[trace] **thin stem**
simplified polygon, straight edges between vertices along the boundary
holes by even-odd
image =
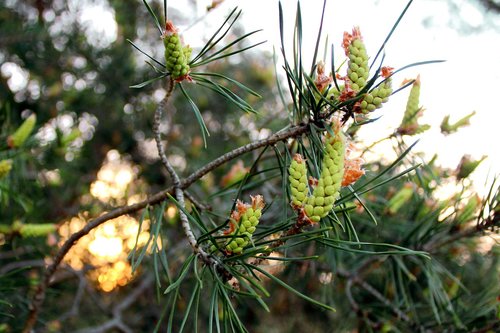
[[[378,140],[374,142],[369,146],[364,149],[360,156],[361,157],[363,157],[366,152],[367,152],[380,143],[386,140],[390,139],[394,137],[393,133],[392,135],[389,136]]]
[[[153,130],[158,152],[162,163],[172,178],[176,199],[181,207],[185,209],[185,202],[183,190],[181,187],[181,180],[173,167],[168,160],[161,138],[160,126],[162,114],[173,91],[175,84],[174,80],[170,77],[166,96],[159,104],[156,110],[154,118]],[[182,209],[179,212],[181,223],[185,234],[194,252],[198,254],[201,259],[207,264],[212,265],[216,265],[217,261],[200,247],[192,230],[187,216]]]
[[[153,275],[147,275],[135,289],[130,293],[113,308],[112,312],[113,318],[97,326],[77,331],[77,333],[102,333],[110,331],[114,328],[126,333],[133,332],[123,321],[124,317],[123,312],[135,303],[139,298],[150,286],[153,281]]]
[[[437,237],[433,239],[423,246],[423,249],[428,252],[434,252],[451,243],[453,243],[461,239],[466,238],[474,237],[479,233],[485,232],[489,228],[499,224],[500,220],[500,214],[496,214],[483,221],[485,222],[476,226],[468,228],[454,234],[450,237],[447,238],[443,237]]]

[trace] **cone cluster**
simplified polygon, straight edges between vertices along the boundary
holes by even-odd
[[[337,123],[333,126],[334,136],[327,134],[325,140],[324,154],[322,162],[322,167],[320,177],[314,187],[312,195],[307,196],[305,200],[300,200],[303,194],[308,193],[307,182],[304,191],[299,191],[299,187],[304,188],[304,181],[307,175],[304,161],[300,155],[296,155],[289,168],[292,197],[292,205],[303,207],[304,213],[312,223],[319,222],[321,218],[327,216],[332,209],[335,201],[339,194],[344,172],[344,162],[346,139],[340,128],[340,124]],[[304,173],[297,172],[297,169],[302,170],[302,164]]]
[[[166,29],[163,35],[163,38],[165,49],[166,69],[174,80],[181,81],[188,77],[190,69],[189,65],[188,65],[192,50],[189,46],[183,46],[181,39],[175,27],[171,21],[167,21],[166,25]]]
[[[341,102],[345,102],[356,98],[366,86],[369,79],[368,55],[366,49],[359,27],[354,27],[351,33],[345,31],[342,45],[348,60],[347,76],[336,75],[338,80],[343,80],[344,84],[332,86],[327,93],[327,98]],[[366,114],[382,107],[383,103],[387,102],[389,97],[392,93],[391,81],[390,77],[392,73],[393,68],[389,67],[382,67],[380,71],[380,75],[384,80],[374,88],[367,92],[354,104],[353,111],[356,113]],[[316,82],[315,83],[318,88],[330,85],[333,76],[329,75],[330,81],[320,79],[323,77],[318,73]],[[324,81],[325,85],[320,84]]]
[[[230,222],[230,228],[223,234],[230,237],[226,238],[223,246],[227,254],[240,254],[243,250],[251,241],[252,236],[255,231],[262,213],[262,210],[265,205],[263,198],[261,195],[251,196],[252,204],[247,204],[237,200],[236,209],[231,213]],[[212,245],[210,249],[212,251],[216,251],[216,246]]]

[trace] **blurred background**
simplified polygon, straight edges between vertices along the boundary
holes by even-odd
[[[167,92],[159,81],[138,90],[129,87],[154,77],[155,73],[145,62],[146,58],[129,44],[128,39],[160,60],[164,51],[159,35],[142,1],[96,0],[5,0],[0,3],[0,122],[1,136],[0,159],[12,159],[12,171],[0,181],[0,224],[4,226],[0,235],[0,324],[0,332],[18,332],[27,312],[28,300],[40,278],[40,269],[70,234],[80,229],[88,219],[116,206],[137,202],[168,186],[166,174],[159,162],[151,130],[154,109]],[[386,48],[385,64],[397,68],[413,62],[442,59],[447,62],[411,68],[395,76],[394,85],[421,74],[422,90],[420,100],[425,109],[421,122],[431,125],[416,147],[422,161],[429,161],[436,155],[432,166],[437,173],[452,176],[465,153],[474,161],[486,157],[473,174],[465,179],[468,194],[487,195],[493,175],[500,171],[500,158],[497,147],[500,112],[496,98],[500,80],[500,2],[493,0],[418,0],[412,5]],[[206,1],[169,1],[168,15],[179,28],[186,42],[196,49],[202,46],[233,7],[243,8],[243,17],[226,38],[230,40],[252,30],[263,29],[252,41],[268,40],[265,44],[235,57],[211,64],[206,70],[223,73],[243,82],[262,95],[261,100],[252,95],[244,96],[260,114],[254,115],[238,112],[217,94],[189,86],[189,92],[202,112],[210,134],[206,149],[185,99],[175,95],[164,124],[171,162],[181,175],[187,175],[221,154],[250,141],[263,138],[287,124],[288,117],[276,87],[276,80],[284,80],[279,58],[278,1]],[[51,288],[41,316],[46,332],[100,332],[118,304],[140,289],[145,295],[135,295],[128,320],[132,331],[151,331],[162,314],[162,300],[151,304],[156,297],[148,271],[152,263],[147,259],[134,275],[127,257],[136,244],[150,252],[165,248],[171,253],[181,252],[184,244],[171,240],[182,239],[175,205],[165,208],[170,238],[150,242],[148,221],[139,224],[139,216],[123,216],[94,230],[72,249]],[[375,54],[407,1],[331,1],[327,5],[324,32],[339,50],[343,32],[359,25],[370,55]],[[321,325],[341,318],[343,311],[316,326],[314,310],[283,293],[277,295],[272,304],[275,317],[248,310],[247,320],[256,332],[286,332],[293,329],[326,332]],[[250,154],[207,175],[195,188],[197,197],[206,198],[224,214],[231,205],[221,197],[212,196],[214,192],[223,193],[250,166],[255,155]],[[362,128],[358,134],[358,143],[362,148],[393,133],[401,122],[409,90],[404,90],[392,97],[391,102],[373,114],[380,120]],[[321,13],[322,1],[303,1],[305,48],[313,50]],[[4,139],[32,114],[37,114],[35,130],[22,149],[9,152]],[[396,159],[395,141],[388,139],[364,155],[368,162],[384,164]],[[444,135],[439,126],[447,114],[454,122],[474,111],[470,126],[453,135]],[[463,182],[445,178],[432,195],[436,198],[449,198],[465,188]],[[53,225],[40,237],[20,237],[13,232],[17,226],[33,224]],[[282,2],[285,12],[285,31],[292,36],[296,3],[287,0]],[[300,313],[287,329],[268,330],[290,314],[291,307]],[[482,267],[494,276],[499,264],[488,258]],[[327,286],[334,278],[326,272],[321,276],[320,286]],[[331,292],[318,286],[313,292],[328,299]],[[150,1],[151,8],[161,14],[163,1]],[[338,331],[356,331],[356,325],[344,324]],[[482,254],[491,251],[491,240],[484,240],[485,245]],[[277,54],[278,76],[273,63],[273,48]],[[264,189],[271,197],[274,189]],[[117,331],[128,332],[123,328],[111,328]]]

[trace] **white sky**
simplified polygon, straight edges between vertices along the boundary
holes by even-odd
[[[500,91],[500,37],[497,31],[485,29],[479,33],[465,35],[448,26],[448,22],[455,20],[444,1],[415,0],[393,36],[386,50],[386,64],[396,68],[415,62],[438,59],[443,59],[448,62],[411,68],[394,79],[395,88],[405,77],[413,78],[420,73],[422,82],[420,101],[426,110],[420,122],[432,125],[432,129],[423,134],[415,151],[424,151],[430,158],[434,153],[438,153],[440,165],[455,168],[465,152],[478,159],[483,155],[489,156],[474,174],[474,180],[481,193],[488,173],[500,173],[500,156],[496,143],[500,138],[498,127],[500,120],[500,107],[495,98]],[[353,26],[359,25],[370,55],[374,56],[382,42],[406,4],[407,0],[381,0],[377,2],[362,0],[340,1],[328,0],[323,34],[329,34],[329,43],[333,42],[339,51],[343,31],[350,31]],[[250,1],[226,1],[221,12],[235,5],[243,9],[246,30],[264,28],[262,38],[270,41],[261,48],[271,51],[274,44],[279,51],[278,1],[274,0],[254,0]],[[368,143],[380,139],[393,131],[400,124],[409,90],[405,90],[392,98],[386,106],[375,112],[374,116],[383,116],[379,121],[366,127],[360,134]],[[305,43],[311,50],[312,55],[323,1],[319,0],[302,1],[303,24]],[[477,114],[471,119],[471,126],[446,137],[440,133],[439,125],[446,114],[451,114],[451,123],[475,110]],[[473,27],[481,28],[481,14],[466,1],[461,1],[461,12],[467,14],[462,18]],[[283,6],[286,14],[287,38],[291,42],[296,1],[283,0]],[[433,21],[433,27],[427,28],[421,24],[425,18]],[[500,15],[487,17],[500,27]],[[406,141],[410,143],[415,139],[410,138]]]

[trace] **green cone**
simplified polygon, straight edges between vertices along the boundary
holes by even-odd
[[[333,207],[333,205],[339,194],[344,171],[344,160],[346,139],[340,128],[340,123],[335,123],[332,129],[336,135],[332,137],[328,132],[325,139],[325,152],[323,157],[321,174],[316,187],[314,188],[313,193],[308,199],[304,208],[304,212],[312,222],[319,222],[321,218],[327,216]]]
[[[406,107],[402,122],[396,132],[401,135],[413,135],[421,133],[429,129],[431,125],[422,125],[418,123],[418,118],[423,114],[424,108],[419,106],[420,84],[420,76],[418,76],[413,83],[408,99]]]
[[[177,32],[177,30],[171,21],[167,21],[166,28],[163,38],[165,49],[166,68],[173,80],[180,81],[187,78],[190,70],[188,63],[191,55],[191,48],[188,46],[183,46],[180,37]]]
[[[265,204],[262,195],[258,195],[256,196],[251,196],[252,201],[252,205],[246,204],[238,200],[235,210],[231,213],[231,217],[230,221],[231,229],[224,234],[231,237],[225,239],[224,248],[228,254],[240,254],[247,245],[251,242],[252,235],[255,231],[260,219]],[[213,244],[210,249],[211,251],[215,251],[216,247]]]
[[[354,27],[351,35],[345,31],[343,44],[346,55],[349,59],[348,64],[347,77],[350,82],[350,85],[353,90],[357,92],[361,90],[366,84],[369,76],[368,55],[360,32],[359,27]]]
[[[296,206],[302,206],[306,202],[309,192],[307,177],[307,169],[305,161],[300,154],[296,154],[293,158],[289,168],[289,178],[291,194],[292,203]]]

